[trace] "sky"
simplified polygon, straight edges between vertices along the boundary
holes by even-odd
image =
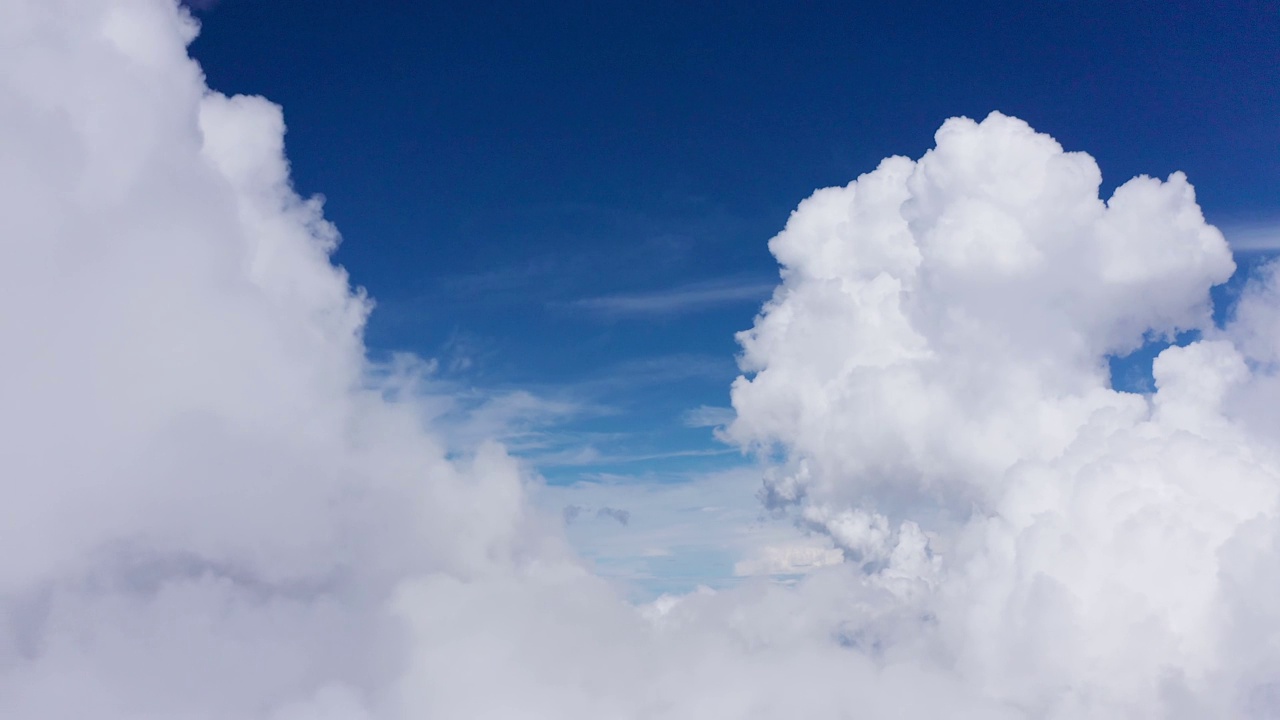
[[[1280,702],[1280,250],[1275,227],[1278,13],[1266,4],[1209,10],[1059,3],[1019,14],[1006,8],[903,6],[873,17],[842,6],[673,7],[472,10],[204,0],[15,0],[0,4],[0,430],[0,718],[262,720],[853,718],[1022,720],[1276,718]]]
[[[471,398],[468,407],[511,392],[529,393],[485,414],[483,434],[501,433],[555,485],[617,477],[665,483],[751,464],[712,435],[737,372],[734,333],[746,329],[777,281],[777,265],[765,246],[800,199],[819,187],[846,183],[891,153],[919,157],[942,120],[957,115],[981,118],[993,110],[1020,117],[1072,150],[1088,150],[1102,167],[1104,194],[1134,175],[1187,172],[1208,219],[1255,246],[1280,245],[1272,229],[1280,224],[1280,91],[1275,4],[1050,2],[1012,8],[1006,3],[596,3],[393,3],[373,11],[358,3],[224,0],[199,13],[203,29],[191,49],[213,87],[263,95],[284,106],[290,163],[300,193],[324,193],[326,213],[345,237],[335,258],[378,303],[365,334],[372,353],[412,352],[437,361],[436,377]],[[1150,389],[1149,359],[1114,369],[1119,383]]]
[[[890,153],[919,156],[942,120],[957,115],[981,118],[994,109],[1026,120],[1072,149],[1086,149],[1100,161],[1108,188],[1142,172],[1161,177],[1180,169],[1195,180],[1200,203],[1218,225],[1273,221],[1280,174],[1274,4],[1042,2],[1011,10],[1006,3],[730,3],[399,3],[370,12],[361,3],[224,0],[202,17],[203,31],[192,47],[212,85],[267,96],[285,107],[294,177],[301,193],[324,192],[327,214],[350,240],[335,257],[381,304],[369,327],[370,345],[439,355],[450,350],[473,360],[472,373],[501,383],[567,382],[633,360],[699,354],[720,360],[734,352],[731,333],[746,328],[777,273],[763,243],[778,231],[797,200],[819,187],[846,183]],[[723,405],[726,368],[688,397]]]

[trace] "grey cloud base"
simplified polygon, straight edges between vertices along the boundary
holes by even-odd
[[[559,518],[540,515],[527,498],[537,481],[493,443],[454,461],[408,379],[369,367],[360,335],[370,305],[328,258],[338,239],[316,201],[299,198],[289,184],[282,111],[264,100],[211,93],[185,49],[198,28],[176,4],[162,0],[16,0],[0,6],[0,233],[4,243],[0,428],[6,437],[0,465],[0,717],[41,719],[396,720],[415,718],[1044,718],[1267,717],[1280,693],[1276,447],[1277,285],[1273,270],[1250,285],[1227,329],[1209,323],[1207,291],[1234,267],[1219,233],[1203,223],[1186,179],[1136,180],[1102,203],[1096,165],[1009,117],[949,121],[919,163],[896,157],[849,187],[818,191],[770,244],[784,269],[782,284],[743,342],[748,379],[736,383],[729,439],[786,460],[767,471],[771,501],[833,540],[847,559],[790,588],[763,584],[632,607],[581,565],[564,542]],[[1151,398],[1111,391],[1103,358],[1139,344],[1144,333],[1200,328],[1204,340],[1160,355]]]

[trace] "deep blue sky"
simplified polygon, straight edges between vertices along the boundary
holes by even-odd
[[[263,94],[285,107],[288,148],[299,190],[328,196],[327,213],[347,238],[336,259],[380,301],[367,337],[375,351],[406,349],[442,359],[442,373],[467,387],[527,387],[590,409],[564,425],[563,449],[576,443],[630,456],[714,447],[706,428],[684,429],[680,413],[699,404],[726,405],[736,330],[746,328],[776,269],[764,246],[797,202],[817,187],[846,183],[891,153],[919,157],[945,118],[1001,110],[1099,159],[1108,189],[1134,175],[1187,171],[1210,220],[1227,225],[1280,219],[1280,6],[1272,0],[1226,2],[520,2],[482,3],[226,0],[200,15],[205,29],[192,48],[216,90]],[[663,461],[649,460],[547,470],[555,478],[591,471],[661,472]]]

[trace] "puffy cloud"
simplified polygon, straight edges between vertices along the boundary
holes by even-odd
[[[1207,289],[1233,270],[1220,234],[1204,224],[1185,179],[1135,180],[1100,202],[1097,167],[1009,117],[950,121],[919,163],[896,157],[847,188],[823,190],[804,203],[772,245],[785,280],[742,345],[751,379],[737,382],[729,437],[774,459],[765,490],[768,502],[817,533],[806,551],[763,551],[766,567],[825,564],[791,588],[763,581],[633,607],[568,552],[560,519],[532,502],[545,491],[497,446],[462,432],[470,451],[454,458],[439,399],[421,398],[411,362],[375,368],[360,338],[370,303],[328,259],[338,239],[316,200],[299,198],[290,186],[281,110],[262,99],[212,93],[184,49],[198,28],[173,0],[17,0],[0,5],[0,298],[6,351],[0,359],[0,529],[0,717],[259,719],[856,717],[1051,718],[1265,716],[1277,703],[1280,564],[1274,419],[1277,303],[1273,268],[1248,288],[1225,329],[1210,325]],[[1107,384],[1105,356],[1181,329],[1200,329],[1204,340],[1158,357],[1153,397],[1117,394]],[[617,532],[646,531],[642,504]],[[654,530],[643,541],[655,556],[669,552]]]
[[[281,110],[262,99],[210,93],[184,47],[197,31],[189,17],[170,2],[40,2],[6,3],[0,13],[0,237],[5,238],[0,326],[8,351],[1,362],[0,524],[5,540],[0,562],[0,716],[25,718],[124,717],[245,718],[303,716],[359,717],[365,701],[382,693],[404,658],[401,623],[388,609],[406,577],[445,572],[466,579],[512,566],[523,551],[554,560],[564,555],[526,510],[521,470],[497,446],[483,445],[465,463],[446,460],[446,448],[423,428],[417,403],[385,401],[386,386],[365,362],[361,332],[369,304],[327,257],[338,239],[316,200],[300,199],[289,186]]]
[[[1099,170],[1088,155],[1063,152],[1057,143],[1018,120],[995,114],[980,124],[964,119],[949,120],[937,134],[938,146],[917,162],[894,157],[847,187],[821,190],[802,204],[770,246],[782,264],[784,281],[752,330],[741,334],[744,370],[761,372],[735,385],[734,402],[739,415],[730,435],[745,444],[782,444],[811,465],[807,492],[849,493],[912,490],[912,498],[944,494],[954,508],[985,501],[1006,468],[1025,459],[1059,454],[1085,419],[1103,408],[1122,409],[1138,400],[1111,393],[1104,357],[1138,348],[1146,335],[1209,327],[1208,288],[1229,278],[1234,266],[1221,234],[1203,222],[1186,179],[1176,174],[1165,183],[1141,177],[1123,185],[1106,204],[1098,198]],[[797,491],[780,480],[772,485],[784,495]],[[831,477],[857,478],[826,488]]]
[[[1273,337],[1280,319],[1272,269],[1249,285],[1227,329],[1213,327],[1209,291],[1235,269],[1223,236],[1204,222],[1185,177],[1135,178],[1101,201],[1097,165],[998,112],[981,122],[953,118],[937,132],[937,146],[917,161],[893,157],[846,187],[820,190],[799,206],[770,247],[782,265],[783,281],[751,330],[741,334],[745,375],[733,385],[736,418],[726,435],[777,460],[766,481],[766,500],[827,535],[868,573],[935,620],[930,632],[973,692],[1009,703],[1035,717],[1242,717],[1276,712],[1274,669],[1278,623],[1253,600],[1272,591],[1280,472],[1275,445],[1275,394]],[[1106,358],[1190,329],[1203,339],[1163,351],[1153,363],[1157,392],[1147,397],[1112,390]]]

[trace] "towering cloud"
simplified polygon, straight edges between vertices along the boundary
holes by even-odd
[[[732,439],[783,459],[767,477],[764,497],[830,537],[849,559],[931,619],[929,632],[969,687],[1039,717],[1236,717],[1275,703],[1277,623],[1256,610],[1274,586],[1277,474],[1274,397],[1278,320],[1273,268],[1250,286],[1225,332],[1212,324],[1209,288],[1228,279],[1235,267],[1221,234],[1205,224],[1185,177],[1135,178],[1101,201],[1099,168],[1086,154],[1069,153],[1019,120],[992,113],[984,122],[950,119],[937,134],[937,146],[917,162],[895,157],[846,187],[821,190],[800,205],[770,247],[783,266],[783,282],[751,330],[741,334],[745,376],[734,385]],[[1153,364],[1157,392],[1148,397],[1112,390],[1107,358],[1188,330],[1200,340],[1162,352]]]
[[[734,386],[735,419],[726,434],[769,461],[766,500],[830,538],[846,559],[791,588],[759,584],[632,608],[571,556],[554,519],[540,516],[525,497],[537,483],[492,443],[454,461],[406,376],[370,366],[360,337],[370,303],[328,259],[338,239],[316,201],[297,197],[290,184],[280,109],[261,99],[212,93],[184,49],[198,28],[174,0],[13,0],[0,8],[0,432],[0,717],[29,719],[406,720],[413,718],[1047,718],[1264,717],[1280,706],[1276,447],[1280,303],[1274,269],[1249,286],[1225,329],[1210,323],[1208,288],[1233,272],[1221,235],[1204,224],[1184,178],[1134,180],[1103,204],[1096,165],[1008,117],[949,121],[920,162],[895,157],[849,187],[818,191],[772,243],[785,279],[743,343],[746,378]],[[1158,392],[1148,397],[1112,391],[1105,358],[1176,330],[1199,330],[1199,342],[1165,351],[1154,364]]]

